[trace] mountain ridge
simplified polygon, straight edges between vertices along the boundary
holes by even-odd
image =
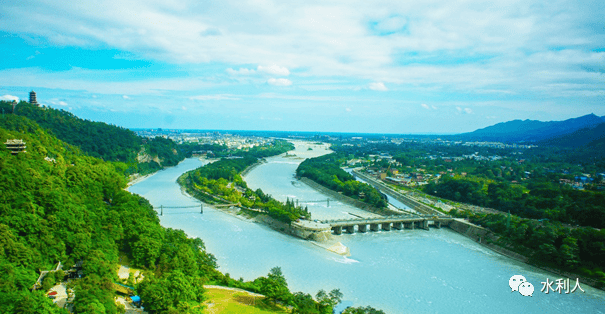
[[[600,117],[592,113],[587,115],[560,121],[521,120],[514,120],[500,123],[473,131],[473,132],[463,133],[454,137],[467,140],[497,141],[502,142],[540,142],[559,137],[571,134],[579,130],[586,129],[594,129],[601,124],[605,122],[605,117]]]

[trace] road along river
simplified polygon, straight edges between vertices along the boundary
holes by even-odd
[[[338,287],[344,295],[344,305],[370,305],[390,313],[605,313],[605,292],[583,285],[584,293],[579,290],[569,294],[550,291],[548,295],[540,291],[547,278],[551,281],[559,277],[495,253],[448,229],[408,230],[340,235],[337,239],[351,249],[351,257],[342,257],[303,240],[276,232],[263,225],[229,215],[205,205],[203,214],[197,209],[165,209],[160,219],[163,226],[184,230],[189,236],[203,238],[209,252],[216,256],[221,271],[234,277],[250,280],[267,274],[272,267],[280,266],[287,279],[291,291],[303,291],[314,295],[319,289],[330,290]],[[294,152],[298,157],[273,157],[247,174],[245,178],[251,188],[259,188],[278,199],[321,200],[327,198],[298,181],[293,176],[298,163],[306,157],[327,153],[323,146],[309,146],[298,143]],[[177,166],[167,169],[131,186],[129,190],[146,198],[155,206],[187,206],[200,203],[182,194],[176,180],[182,173],[203,165],[199,159],[187,159]],[[308,205],[314,219],[334,218],[359,214],[369,214],[332,200],[329,205],[319,202]],[[535,288],[532,298],[510,290],[509,280],[512,275],[523,275]],[[575,283],[574,277],[571,281],[572,289]]]

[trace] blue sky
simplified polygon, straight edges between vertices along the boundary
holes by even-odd
[[[605,116],[605,1],[504,1],[424,1],[417,3],[398,1],[278,1],[262,0],[240,1],[91,1],[9,1],[0,6],[0,99],[27,99],[28,91],[35,90],[42,104],[71,111],[80,117],[135,128],[175,128],[315,131],[386,133],[459,133],[514,119],[561,120],[592,113]]]

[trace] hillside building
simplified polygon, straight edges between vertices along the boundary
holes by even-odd
[[[34,105],[38,105],[37,101],[37,97],[35,91],[32,90],[29,94],[29,103]]]
[[[6,148],[10,150],[13,155],[15,155],[21,152],[26,152],[26,144],[23,140],[19,139],[6,139],[8,140],[4,143],[6,146]]]

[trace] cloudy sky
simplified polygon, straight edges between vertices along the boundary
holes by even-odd
[[[473,1],[282,1],[260,0],[243,1],[153,0],[129,1],[53,1],[3,0],[0,9],[0,98],[5,99],[26,99],[29,90],[36,90],[39,103],[71,111],[80,117],[135,128],[172,128],[321,131],[388,133],[459,133],[514,119],[561,120],[592,113],[605,116],[605,1]]]

